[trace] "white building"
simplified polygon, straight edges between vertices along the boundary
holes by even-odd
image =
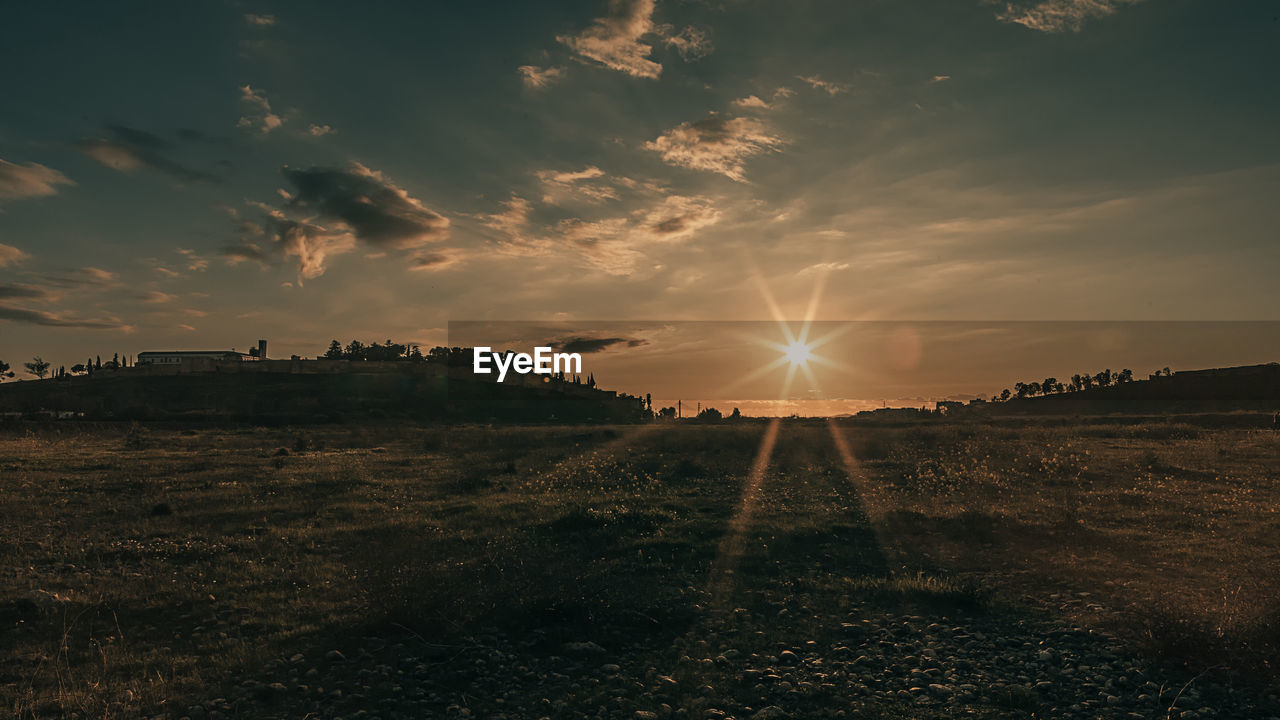
[[[167,365],[178,366],[196,361],[205,360],[215,362],[239,362],[263,360],[267,358],[266,352],[267,340],[258,340],[258,347],[253,349],[248,353],[243,353],[232,350],[186,351],[148,351],[139,353],[136,359],[136,365]]]

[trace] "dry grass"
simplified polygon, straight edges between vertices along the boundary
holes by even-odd
[[[1280,499],[1280,437],[1271,431],[1199,428],[1181,423],[1130,425],[1080,425],[1018,429],[953,426],[901,430],[845,429],[863,447],[864,496],[874,521],[893,542],[889,552],[905,565],[979,582],[1013,600],[1027,600],[1088,623],[1103,625],[1137,642],[1154,657],[1195,670],[1223,669],[1274,682],[1280,653]]]
[[[622,632],[643,636],[681,634],[716,610],[704,594],[726,532],[741,532],[745,553],[735,560],[730,608],[775,608],[800,595],[815,610],[859,597],[898,607],[974,606],[976,585],[992,589],[1000,602],[1029,603],[1121,630],[1162,658],[1192,662],[1188,648],[1214,651],[1203,663],[1274,678],[1280,524],[1276,437],[1243,430],[1151,427],[844,429],[860,467],[851,482],[824,425],[784,424],[751,524],[735,527],[742,485],[761,440],[762,425],[577,428],[439,428],[183,429],[65,425],[0,432],[0,569],[0,716],[118,718],[164,714],[219,693],[282,654],[343,646],[346,639],[370,632],[413,631],[447,646],[484,627],[539,631],[548,638]],[[68,598],[60,607],[36,612],[18,600],[36,588]]]

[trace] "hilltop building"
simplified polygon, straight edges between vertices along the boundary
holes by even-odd
[[[186,367],[203,366],[213,363],[258,361],[267,359],[267,340],[259,340],[257,348],[252,348],[247,354],[231,350],[164,351],[145,351],[137,354],[136,365],[152,365]]]

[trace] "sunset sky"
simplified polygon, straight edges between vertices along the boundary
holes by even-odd
[[[275,356],[319,354],[331,338],[444,343],[449,320],[760,320],[772,317],[762,286],[789,317],[802,317],[818,277],[827,283],[817,317],[826,320],[1280,320],[1280,10],[1274,2],[1123,0],[760,2],[745,0],[590,1],[555,3],[241,3],[10,5],[0,23],[0,358],[16,365],[35,354],[67,366],[91,354],[166,349],[245,348],[266,337]]]

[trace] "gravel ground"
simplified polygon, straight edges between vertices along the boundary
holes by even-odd
[[[540,629],[516,638],[494,630],[445,646],[414,635],[395,639],[366,637],[349,647],[294,654],[269,663],[265,674],[179,715],[194,720],[243,717],[379,719],[440,718],[530,719],[547,718],[860,718],[1215,718],[1273,720],[1280,718],[1280,697],[1245,686],[1233,687],[1201,677],[1190,678],[1149,666],[1105,634],[991,612],[902,615],[870,603],[850,603],[842,616],[816,616],[800,604],[756,614],[743,609],[713,614],[681,634],[598,631],[591,639]]]

